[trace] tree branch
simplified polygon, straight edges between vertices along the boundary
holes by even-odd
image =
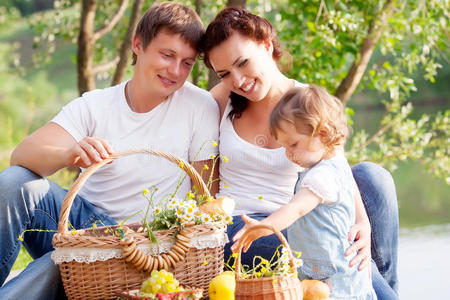
[[[361,151],[373,142],[378,138],[384,134],[388,129],[395,125],[395,120],[396,119],[392,120],[380,129],[360,147],[354,151],[357,153]]]
[[[366,69],[374,49],[388,21],[388,18],[393,14],[395,0],[387,0],[380,11],[378,11],[370,23],[368,32],[361,45],[359,52],[354,61],[347,75],[343,80],[337,89],[335,95],[337,97],[345,104],[353,93],[360,81]]]
[[[129,0],[122,0],[118,9],[117,13],[111,18],[109,22],[104,25],[104,26],[94,33],[94,39],[95,41],[110,32],[113,28],[118,22],[123,15],[127,8],[129,3]]]
[[[116,66],[119,61],[119,56],[116,56],[114,59],[108,62],[95,66],[92,71],[94,75],[102,72],[105,72]]]
[[[133,6],[128,28],[125,38],[122,43],[119,56],[120,58],[117,64],[117,67],[113,76],[112,85],[115,85],[121,82],[125,73],[129,60],[131,52],[132,39],[142,8],[143,4],[143,0],[135,0]]]

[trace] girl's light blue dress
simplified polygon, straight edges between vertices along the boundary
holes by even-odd
[[[299,174],[299,178],[295,188],[295,193],[302,187],[306,187],[322,199],[322,203],[310,212],[293,223],[288,229],[288,238],[291,248],[302,253],[303,264],[299,269],[299,278],[304,279],[313,279],[322,280],[330,286],[332,299],[377,299],[369,274],[368,267],[359,272],[356,266],[349,268],[349,262],[355,255],[345,257],[344,253],[351,244],[348,240],[348,234],[351,226],[355,224],[355,204],[354,200],[355,186],[349,164],[343,154],[338,154],[331,159],[322,161],[312,168]]]

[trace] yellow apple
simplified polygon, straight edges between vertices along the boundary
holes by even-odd
[[[234,272],[230,271],[226,271],[218,275],[210,282],[209,287],[209,294],[210,300],[235,300],[235,295],[234,297],[236,283],[235,282],[235,276]]]

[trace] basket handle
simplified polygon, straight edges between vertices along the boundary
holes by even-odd
[[[178,164],[182,163],[183,167],[182,169],[186,172],[193,182],[199,189],[200,193],[209,197],[211,196],[202,178],[194,168],[187,162],[180,158],[176,157],[169,153],[160,151],[150,150],[127,150],[129,151],[118,152],[113,154],[99,162],[96,163],[87,168],[75,181],[65,196],[62,206],[58,226],[58,233],[64,236],[68,234],[68,219],[73,201],[76,195],[89,177],[96,171],[103,166],[111,162],[120,157],[136,154],[147,154],[159,156]]]
[[[280,240],[284,246],[288,251],[288,254],[291,268],[295,271],[293,272],[297,273],[295,266],[294,259],[289,245],[285,237],[283,236],[281,232],[277,230],[273,227],[269,225],[261,224],[256,224],[258,225],[253,225],[246,230],[240,239],[240,243],[238,245],[238,253],[236,259],[236,278],[240,278],[241,276],[241,252],[244,245],[243,244],[243,240],[244,242],[246,236],[251,232],[258,229],[266,229],[270,230],[276,234],[276,235]]]

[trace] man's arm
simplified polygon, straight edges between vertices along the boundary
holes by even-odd
[[[112,149],[107,142],[99,138],[93,137],[87,137],[77,143],[75,139],[64,129],[56,123],[50,122],[39,129],[23,140],[16,148],[11,155],[10,164],[23,166],[42,176],[48,176],[65,167],[74,166],[87,167],[112,153]]]

